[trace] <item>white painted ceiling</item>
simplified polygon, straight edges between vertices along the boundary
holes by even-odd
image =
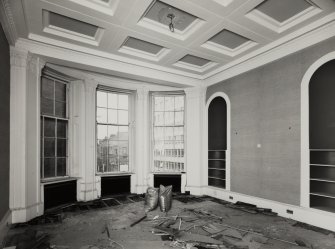
[[[335,0],[159,0],[28,0],[12,0],[8,2],[12,8],[13,16],[19,37],[72,49],[87,48],[91,51],[103,52],[124,58],[136,65],[157,65],[170,72],[174,70],[180,74],[208,77],[242,58],[247,58],[247,55],[256,52],[268,44],[273,43],[290,34],[294,34],[300,29],[327,16],[335,11]],[[174,14],[173,22],[176,30],[172,32],[168,28],[169,21],[168,14]]]

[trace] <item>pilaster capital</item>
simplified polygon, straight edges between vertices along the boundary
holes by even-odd
[[[15,47],[11,46],[10,49],[10,63],[12,67],[24,67],[24,69],[27,65],[28,56],[28,52],[27,50],[19,49]]]
[[[148,96],[149,90],[149,88],[147,87],[143,87],[138,89],[137,88],[136,94],[138,99],[144,99]]]
[[[85,78],[84,82],[85,88],[86,93],[93,93],[95,94],[96,89],[99,83],[99,82],[95,80],[97,79],[91,78]]]

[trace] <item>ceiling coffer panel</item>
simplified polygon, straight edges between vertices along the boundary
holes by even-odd
[[[172,23],[173,21],[174,28],[180,31],[183,31],[193,23],[198,17],[167,4],[160,1],[154,1],[153,3],[146,12],[144,16],[144,17],[154,21],[158,22],[167,26],[170,24],[171,20],[168,16],[169,14],[173,14],[174,16]]]
[[[131,48],[149,53],[154,55],[159,53],[164,47],[148,42],[132,37],[128,37],[122,46]]]
[[[95,37],[96,34],[99,29],[99,27],[85,22],[62,15],[52,12],[48,11],[49,15],[47,16],[49,17],[48,24],[52,26],[71,31],[77,33],[92,37]]]
[[[223,30],[211,38],[209,41],[231,49],[234,49],[240,46],[250,40],[246,38],[245,37],[235,33],[225,29]]]
[[[181,59],[179,60],[182,62],[190,64],[201,67],[204,66],[210,62],[211,61],[200,57],[199,57],[191,55],[187,55],[185,56]]]
[[[281,23],[307,9],[312,6],[308,1],[304,0],[266,0],[257,6],[256,9],[266,15]]]

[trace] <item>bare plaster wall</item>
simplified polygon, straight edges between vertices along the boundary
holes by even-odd
[[[331,38],[313,46],[263,66],[211,86],[207,90],[207,99],[216,92],[220,91],[225,93],[229,96],[231,103],[231,191],[295,205],[300,205],[300,107],[301,81],[305,73],[311,64],[324,55],[335,50],[335,38]]]

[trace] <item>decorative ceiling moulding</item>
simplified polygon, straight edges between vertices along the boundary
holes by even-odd
[[[43,20],[43,32],[84,43],[89,44],[94,46],[98,46],[102,38],[104,31],[103,29],[95,25],[88,23],[75,19],[56,13],[46,10],[42,10]],[[74,29],[75,26],[77,30]]]
[[[288,0],[280,0],[282,1],[274,0],[266,0],[245,15],[246,17],[255,22],[277,33],[281,33],[310,18],[316,15],[323,10],[317,6],[313,3],[309,1],[305,0],[294,0],[296,1]],[[292,16],[283,16],[274,13],[279,13],[283,14],[287,13],[292,5],[293,12],[291,11]],[[298,3],[300,1],[300,7],[293,6]],[[304,1],[307,4],[303,5]]]
[[[167,4],[158,0],[154,0],[150,5],[138,22],[137,24],[143,27],[163,34],[181,40],[185,40],[205,24],[204,20],[187,12]],[[169,27],[172,22],[173,26],[173,32]]]
[[[154,61],[159,61],[166,55],[170,52],[170,49],[166,48],[162,46],[145,41],[132,37],[127,37],[127,38],[122,45],[119,50],[119,52],[138,57]]]
[[[110,16],[114,16],[118,5],[120,1],[121,0],[68,0],[70,1],[83,6],[97,11]]]
[[[216,2],[224,6],[225,7],[226,7],[234,0],[213,0]]]
[[[217,34],[215,35],[211,38],[205,43],[201,45],[201,47],[226,55],[233,57],[238,55],[259,44],[245,37],[235,33],[226,29],[224,29]]]
[[[173,64],[174,66],[202,73],[208,70],[217,65],[218,65],[218,63],[199,57],[191,55],[187,55],[185,56],[175,63]]]

